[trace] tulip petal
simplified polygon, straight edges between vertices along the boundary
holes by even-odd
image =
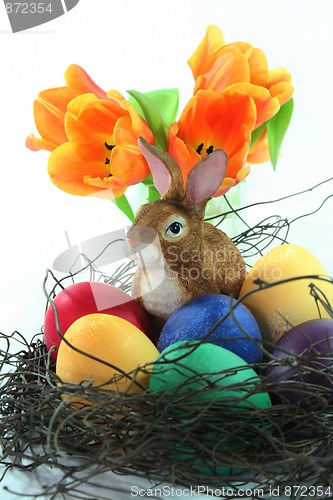
[[[294,91],[293,87],[287,82],[279,82],[269,87],[269,90],[272,96],[277,98],[281,106],[291,99]]]
[[[227,193],[230,189],[238,184],[248,176],[250,172],[250,167],[248,166],[244,166],[246,167],[243,167],[239,170],[235,179],[231,177],[225,177],[219,189],[214,193],[213,198],[221,196]]]
[[[256,115],[256,111],[253,99],[245,95],[232,92],[226,92],[222,94],[223,99],[220,99],[210,106],[207,112],[207,120],[211,128],[214,132],[214,144],[219,144],[222,148],[226,150],[229,155],[234,155],[242,146],[244,142],[249,143],[251,136],[251,131],[255,125]]]
[[[253,164],[264,163],[270,161],[270,155],[268,141],[268,136],[266,126],[265,126],[258,138],[257,137],[256,141],[251,143],[252,144],[247,158],[248,163]]]
[[[213,64],[212,64],[210,69],[203,74],[204,78],[198,79],[195,88],[194,93],[201,89],[207,89],[221,92],[231,85],[240,82],[250,82],[250,71],[248,62],[245,56],[232,46],[226,46]],[[199,85],[205,85],[200,88]]]
[[[271,96],[269,90],[264,87],[259,86],[248,83],[238,83],[229,87],[225,92],[231,94],[235,93],[240,94],[251,97],[254,101],[256,106],[257,114],[256,120],[254,128],[258,128],[262,124],[267,121],[271,118],[279,111],[280,107],[279,102],[277,98]]]
[[[47,141],[42,138],[35,137],[34,134],[28,134],[30,135],[26,138],[25,145],[26,147],[32,151],[44,150],[53,151],[57,146],[57,144],[49,141]]]
[[[287,69],[282,67],[273,70],[269,70],[267,85],[269,87],[278,83],[282,81],[289,83],[291,83],[291,74],[286,70]]]
[[[168,152],[177,162],[180,165],[184,181],[185,184],[186,182],[190,171],[196,163],[200,161],[201,157],[193,148],[185,144],[185,142],[177,136],[178,130],[178,123],[173,123],[169,130],[169,141]]]
[[[105,199],[110,199],[112,200],[121,196],[124,194],[126,188],[118,187],[114,181],[113,183],[113,179],[107,178],[99,179],[101,178],[92,178],[89,176],[84,176],[83,181],[86,184],[90,187],[94,189],[90,195],[91,196],[97,197]]]
[[[251,45],[247,43],[243,42],[237,42],[230,45],[236,46],[246,58],[248,62],[250,71],[250,83],[260,86],[266,86],[268,79],[269,74],[268,67],[267,59],[263,51],[258,48],[255,48]]]
[[[90,93],[94,93],[98,98],[106,100],[107,96],[106,92],[104,91],[97,85],[95,83],[84,69],[78,65],[72,64],[66,69],[65,74],[65,80],[67,85],[76,96],[81,94]]]
[[[128,186],[136,184],[144,180],[150,173],[149,168],[138,147],[131,145],[119,145],[112,151],[111,166],[111,172],[120,186]]]
[[[209,25],[206,30],[205,34],[194,53],[188,60],[188,64],[192,71],[193,75],[195,79],[201,74],[205,73],[209,68],[211,64],[211,60],[218,51],[225,45],[225,41],[222,33],[218,26],[213,25]]]
[[[249,142],[244,142],[243,146],[229,158],[227,171],[226,173],[226,177],[230,177],[236,180],[238,179],[238,174],[240,170],[246,166],[248,152],[249,150]],[[238,180],[237,184],[240,181]]]
[[[84,141],[89,137],[93,137],[97,138],[101,135],[112,136],[112,131],[118,118],[126,114],[126,111],[122,109],[120,105],[98,99],[94,94],[85,94],[75,98],[69,105],[65,120],[65,127],[69,140],[77,141],[79,140]]]
[[[53,142],[57,145],[67,141],[67,138],[64,127],[64,116],[67,108],[67,104],[74,96],[66,87],[50,89],[41,92],[38,97],[34,102],[34,117],[37,129],[42,138],[49,142]]]
[[[114,140],[117,145],[133,145],[137,148],[137,137],[135,136],[131,127],[131,119],[128,115],[120,117],[115,124],[114,128],[113,133]]]
[[[48,167],[48,172],[53,183],[60,189],[71,194],[84,196],[93,195],[98,191],[96,187],[90,186],[84,182],[84,177],[89,174],[89,178],[98,177],[102,179],[109,176],[110,171],[107,165],[103,166],[100,162],[84,162],[76,153],[71,143],[68,142],[61,145],[52,152],[49,158]]]

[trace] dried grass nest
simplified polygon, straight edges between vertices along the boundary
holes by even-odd
[[[332,390],[312,384],[304,388],[304,397],[294,405],[276,398],[272,407],[247,409],[246,419],[242,408],[220,399],[212,403],[193,401],[188,393],[183,392],[177,398],[167,393],[124,394],[93,386],[64,384],[56,377],[55,368],[45,347],[42,330],[29,343],[19,331],[8,335],[0,334],[1,342],[6,345],[0,356],[0,431],[2,452],[1,461],[5,472],[14,468],[24,471],[47,465],[62,471],[63,479],[55,485],[50,498],[55,498],[66,489],[64,484],[79,471],[87,470],[94,464],[94,475],[111,470],[121,474],[129,474],[154,481],[169,481],[185,487],[201,484],[212,486],[228,485],[232,488],[250,483],[268,493],[276,485],[283,486],[310,481],[310,485],[333,486],[333,373],[328,370]],[[291,222],[278,216],[271,216],[253,227],[249,227],[233,240],[243,248],[245,261],[249,256],[260,255],[273,243],[286,243]],[[128,291],[134,270],[133,264],[124,265],[111,276],[100,274],[92,262],[88,262],[95,280],[101,280]],[[261,380],[250,388],[252,392],[283,393],[287,381],[268,382],[261,376],[267,364],[266,361],[252,365]],[[75,282],[75,276],[71,275],[59,280],[49,270],[43,284],[48,302],[52,300],[61,287]],[[83,397],[91,403],[81,407],[71,405],[60,397],[64,392]],[[310,283],[309,290],[315,300],[320,301],[333,318],[333,309],[317,287]],[[75,498],[87,498],[78,494],[80,480],[76,479]],[[208,445],[203,436],[213,435],[214,445]],[[212,384],[206,386],[202,391],[219,390]],[[182,453],[171,453],[181,445]],[[21,346],[13,351],[13,344]],[[76,459],[73,464],[68,458]],[[219,467],[224,467],[222,475]],[[70,488],[67,493],[71,499]]]

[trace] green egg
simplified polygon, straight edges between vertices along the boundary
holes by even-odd
[[[179,428],[179,443],[172,442],[170,454],[176,460],[188,461],[189,465],[204,474],[231,475],[241,472],[241,450],[253,445],[253,448],[258,447],[265,433],[269,431],[269,419],[264,410],[272,406],[268,392],[260,392],[260,379],[253,369],[239,356],[218,345],[193,341],[181,341],[167,347],[160,355],[152,370],[149,388],[153,392],[163,392],[166,405],[170,404],[170,422],[177,435],[177,423]],[[235,466],[231,466],[232,457],[235,457]]]

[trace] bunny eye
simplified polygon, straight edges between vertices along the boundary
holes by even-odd
[[[171,236],[178,236],[183,228],[183,226],[180,222],[176,221],[175,221],[168,227],[166,231],[166,235]]]

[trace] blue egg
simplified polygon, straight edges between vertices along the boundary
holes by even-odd
[[[248,363],[256,363],[262,361],[263,354],[262,347],[262,337],[258,324],[250,311],[241,303],[237,304],[235,308],[236,300],[228,296],[220,294],[210,294],[197,297],[188,302],[175,311],[165,324],[162,330],[157,347],[160,352],[173,343],[188,340],[201,340],[218,345],[238,355]],[[216,328],[207,336],[208,331],[220,320],[222,320]]]

